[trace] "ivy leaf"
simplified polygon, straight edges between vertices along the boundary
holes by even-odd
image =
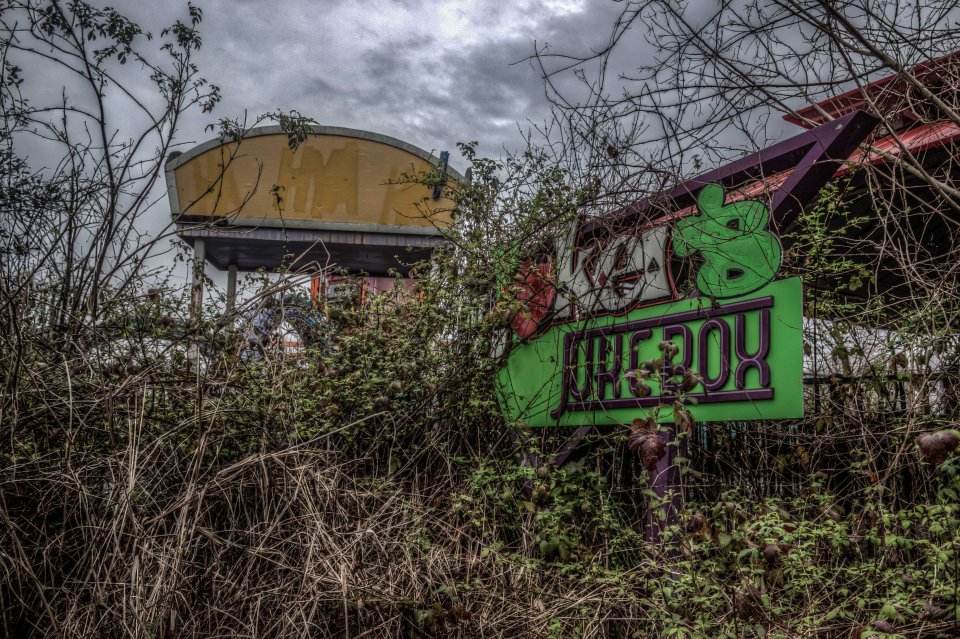
[[[879,616],[890,621],[894,621],[897,616],[897,611],[895,607],[891,603],[887,603],[880,609]]]
[[[732,541],[732,536],[729,534],[724,532],[720,532],[717,537],[719,546],[721,550],[725,550],[731,545]]]

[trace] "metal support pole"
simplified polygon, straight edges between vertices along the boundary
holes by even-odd
[[[199,319],[202,311],[203,293],[203,279],[205,264],[205,239],[197,238],[194,242],[194,257],[192,265],[191,311],[190,316],[191,321],[194,322]]]
[[[228,265],[226,303],[226,312],[229,313],[234,309],[236,296],[237,272],[238,274],[237,267],[235,264]]]
[[[194,329],[202,313],[203,291],[203,280],[205,264],[205,239],[197,238],[194,242],[193,250],[191,298],[190,317],[190,326]],[[188,360],[192,363],[199,362],[197,342],[193,340],[188,349]]]
[[[679,457],[686,457],[687,437],[678,438],[675,429],[671,427],[660,431],[660,435],[667,441],[666,454],[658,461],[656,469],[651,474],[651,489],[662,501],[661,507],[656,509],[651,508],[648,514],[645,538],[651,543],[659,543],[663,540],[661,536],[668,526],[676,524],[683,506],[682,481],[679,465],[674,458]]]

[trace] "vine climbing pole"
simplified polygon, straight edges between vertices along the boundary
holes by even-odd
[[[206,253],[206,245],[204,239],[200,238],[193,243],[193,258],[191,266],[191,297],[189,323],[192,328],[202,316]],[[192,366],[199,366],[199,346],[193,340],[188,348],[187,357]]]

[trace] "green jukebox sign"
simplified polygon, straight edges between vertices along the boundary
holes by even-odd
[[[498,376],[501,405],[507,417],[535,425],[592,425],[625,423],[649,413],[672,421],[675,414],[658,408],[681,405],[700,421],[802,417],[802,305],[799,279],[773,280],[780,266],[781,248],[777,237],[768,231],[768,208],[758,200],[723,204],[723,188],[713,184],[703,188],[697,201],[698,214],[635,233],[612,237],[585,250],[557,251],[573,263],[566,269],[569,279],[552,284],[557,277],[550,261],[527,267],[523,283],[540,295],[527,295],[526,308],[513,323],[515,332],[528,338],[513,345]],[[670,253],[682,256],[700,255],[701,263],[694,277],[699,296],[676,300],[669,265]],[[540,333],[528,325],[538,313],[550,318]],[[570,318],[584,299],[588,300],[584,319]]]
[[[591,426],[622,424],[652,416],[663,423],[686,413],[697,421],[799,418],[803,415],[802,292],[799,278],[777,279],[783,252],[777,233],[786,227],[873,127],[873,119],[859,112],[764,151],[716,171],[665,200],[672,205],[686,197],[685,204],[657,217],[632,211],[591,224],[578,224],[549,251],[523,262],[517,280],[522,309],[514,314],[499,346],[503,364],[497,378],[499,403],[506,417],[535,426]],[[769,199],[732,201],[723,185],[748,183],[773,172],[790,172]],[[690,293],[680,296],[673,272],[679,262]]]

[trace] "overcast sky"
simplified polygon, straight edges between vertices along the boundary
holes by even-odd
[[[204,128],[222,117],[251,119],[265,112],[295,110],[323,125],[361,129],[392,136],[438,154],[442,150],[452,151],[451,165],[462,172],[467,167],[456,152],[456,142],[477,140],[479,154],[495,157],[522,149],[524,132],[540,125],[551,116],[541,75],[529,59],[538,50],[580,56],[608,44],[612,28],[625,5],[613,0],[193,0],[205,18],[199,27],[204,44],[196,56],[201,75],[221,88],[222,101],[211,114],[194,109],[180,123],[176,140],[181,151],[215,136]],[[664,64],[662,40],[654,46],[644,28],[663,16],[645,15],[634,23],[633,30],[619,41],[607,77],[606,89],[616,97],[621,91],[618,74],[635,75],[637,66]],[[111,5],[156,36],[153,42],[139,41],[139,49],[159,53],[161,30],[178,19],[188,21],[186,0],[89,0],[101,6]],[[26,69],[33,103],[59,103],[65,93],[73,105],[77,103],[68,77],[60,81],[55,70]],[[153,205],[140,230],[155,235],[171,223],[163,184],[157,186]],[[142,67],[114,62],[117,73],[131,78],[127,86],[138,99],[158,98]],[[660,93],[637,110],[641,128],[650,121],[668,120],[661,137],[672,139],[672,113],[659,108]],[[111,109],[121,139],[143,127],[119,102]],[[721,4],[718,0],[697,0],[686,4],[685,17],[698,25]],[[711,134],[709,148],[723,151],[748,144],[734,126],[723,134],[726,138]],[[764,123],[766,137],[760,145],[800,132],[776,117]],[[41,144],[19,149],[35,168],[55,166],[58,156],[45,155]],[[691,118],[710,119],[716,114],[684,95],[666,96],[685,109],[690,104]],[[561,95],[570,97],[583,87],[570,71],[554,79]],[[690,174],[699,167],[681,157],[669,174]],[[628,164],[631,175],[659,175],[644,163]],[[686,139],[675,143],[694,153],[702,149]],[[630,142],[630,148],[643,151],[654,142]],[[156,258],[165,266],[167,254]]]
[[[323,125],[363,129],[395,137],[432,152],[451,151],[451,165],[462,172],[467,168],[456,147],[457,142],[478,141],[478,154],[495,158],[522,148],[524,133],[550,116],[541,76],[528,59],[538,48],[580,54],[605,44],[623,4],[609,0],[446,0],[427,2],[415,0],[192,0],[204,13],[199,29],[204,43],[195,60],[203,77],[220,87],[222,100],[210,114],[195,108],[180,122],[176,139],[181,151],[215,137],[205,127],[221,118],[253,118],[264,112],[296,110]],[[189,22],[185,0],[88,0],[99,6],[112,6],[155,36],[153,42],[140,41],[139,48],[159,59],[160,31],[178,19]],[[36,58],[26,61],[32,103],[58,103],[64,86],[72,104],[85,100],[73,77],[54,66],[29,68]],[[144,128],[120,92],[108,92],[108,109],[122,139]],[[114,66],[113,71],[139,99],[155,104],[158,94],[139,65]],[[25,139],[20,150],[35,168],[57,165],[63,149],[46,147],[37,139]],[[157,185],[156,200],[140,230],[159,234],[170,221],[163,185]],[[570,73],[563,80],[572,88],[579,84]],[[169,265],[169,252],[153,258]],[[178,278],[185,277],[186,271],[177,269]],[[636,46],[646,46],[639,37]]]
[[[494,157],[523,148],[523,133],[550,118],[543,80],[529,58],[536,50],[583,55],[606,44],[623,3],[609,0],[389,0],[193,0],[205,17],[200,27],[204,45],[195,58],[202,76],[220,87],[223,101],[208,115],[195,108],[180,124],[177,139],[181,151],[215,136],[204,127],[220,118],[253,118],[263,112],[296,110],[324,125],[362,129],[392,136],[436,153],[449,149],[453,167],[462,171],[467,167],[456,151],[456,142],[476,140],[480,154]],[[100,6],[112,5],[155,36],[177,19],[188,20],[185,0],[91,0]],[[656,51],[647,41],[638,28],[618,44],[617,71],[629,73],[637,66],[653,63]],[[30,89],[56,102],[69,80],[59,81],[53,72],[34,70]],[[146,100],[157,94],[137,65],[128,65],[117,73],[130,74],[130,88]],[[159,230],[169,223],[169,209],[160,187],[148,226]],[[565,96],[573,95],[581,85],[570,72],[554,79]],[[134,116],[116,106],[114,123],[137,131]],[[56,163],[38,148],[24,149],[37,167]],[[140,43],[141,50],[156,51],[160,42]],[[709,3],[692,5],[699,11]]]
[[[549,110],[540,76],[527,60],[538,45],[579,53],[604,43],[623,5],[609,0],[454,0],[427,2],[414,0],[194,0],[205,11],[201,31],[205,42],[198,59],[202,74],[222,89],[223,101],[212,114],[186,120],[180,139],[201,141],[212,136],[202,128],[210,119],[295,109],[325,125],[364,129],[397,137],[428,150],[451,150],[454,167],[463,169],[455,144],[476,139],[482,155],[495,156],[522,146],[522,132],[547,118]],[[172,20],[185,15],[184,4],[175,0],[148,3],[122,0],[113,4],[155,33]]]

